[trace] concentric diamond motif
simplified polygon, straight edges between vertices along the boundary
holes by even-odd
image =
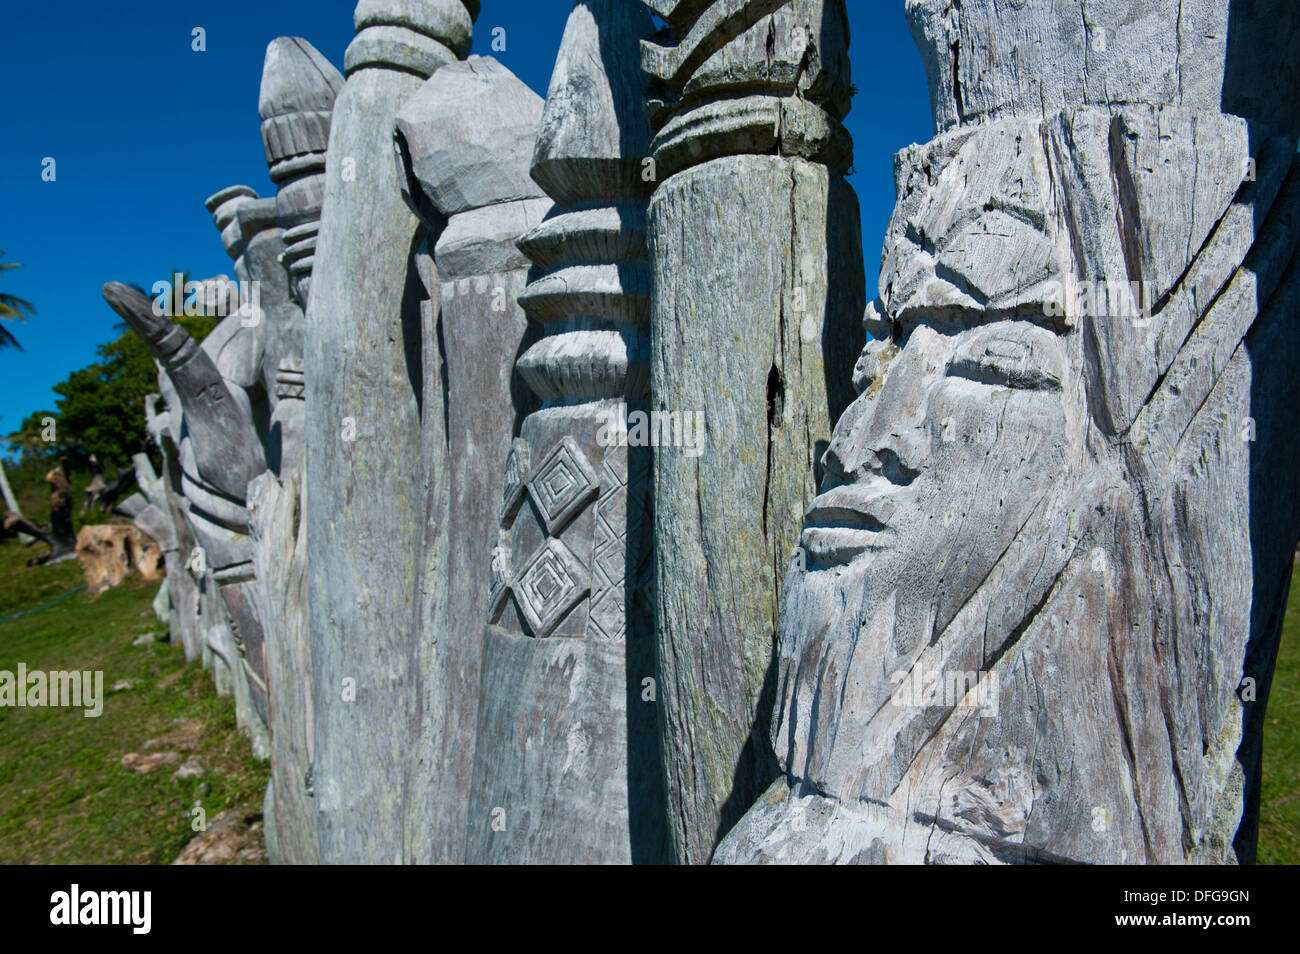
[[[599,484],[596,473],[574,439],[566,435],[538,466],[527,486],[544,519],[548,534],[554,536],[599,492]]]
[[[531,559],[513,587],[516,604],[536,637],[547,637],[560,622],[589,592],[590,583],[583,565],[576,555],[559,539],[550,539],[542,549]]]
[[[623,595],[618,589],[610,588],[594,599],[591,607],[588,630],[607,639],[615,640],[626,638],[626,612]]]

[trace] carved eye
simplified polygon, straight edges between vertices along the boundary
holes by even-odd
[[[961,349],[948,365],[947,372],[949,376],[955,376],[998,387],[1034,390],[1060,390],[1061,386],[1059,369],[1055,361],[1028,341],[1009,337],[982,338]]]

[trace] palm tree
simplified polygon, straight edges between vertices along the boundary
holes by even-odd
[[[24,321],[27,316],[35,313],[35,307],[29,302],[12,294],[0,293],[0,318],[7,320],[15,320]],[[17,340],[6,328],[0,325],[0,348],[14,347],[21,351],[22,349]],[[0,262],[0,273],[20,267],[20,264]],[[4,252],[0,250],[0,257],[4,256]]]

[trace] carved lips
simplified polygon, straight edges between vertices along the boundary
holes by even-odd
[[[816,498],[807,512],[799,545],[818,563],[845,563],[865,552],[874,552],[885,548],[893,534],[888,525],[897,508],[897,486],[884,477],[874,476],[865,481],[836,487]]]

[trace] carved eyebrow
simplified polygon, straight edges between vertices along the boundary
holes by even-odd
[[[1028,342],[1007,337],[979,340],[961,349],[949,363],[946,370],[947,374],[995,386],[1033,390],[1061,390],[1061,381],[1053,361]]]

